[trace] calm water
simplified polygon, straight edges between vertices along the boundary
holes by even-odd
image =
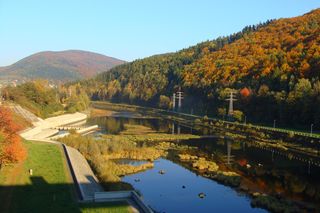
[[[134,166],[139,166],[143,164],[150,162],[148,161],[139,160],[125,159],[117,159],[113,160],[115,163],[120,164],[126,164]]]
[[[131,184],[143,195],[145,202],[158,212],[241,212],[266,212],[265,210],[259,209],[255,209],[250,206],[250,201],[246,196],[238,194],[230,188],[215,182],[209,179],[201,177],[177,164],[165,159],[160,159],[154,162],[154,168],[141,173],[136,174],[124,177],[122,180]],[[206,198],[199,198],[198,193],[206,193]],[[164,175],[159,174],[159,170],[166,170]],[[140,179],[140,182],[135,182],[135,179]]]
[[[286,197],[298,197],[306,202],[317,203],[315,197],[320,196],[320,159],[316,157],[310,157],[284,151],[259,146],[253,141],[240,141],[228,140],[217,138],[203,138],[200,139],[177,141],[178,144],[187,145],[198,148],[195,154],[204,156],[208,159],[211,158],[221,166],[226,167],[239,173],[245,176],[253,182],[259,185],[260,188],[272,194],[279,193]],[[157,211],[164,212],[263,212],[263,210],[251,208],[249,198],[243,195],[239,194],[232,188],[219,184],[212,180],[197,175],[182,166],[165,159],[157,160],[153,169],[137,174],[124,177],[123,181],[127,182],[133,185],[135,189],[139,190],[148,204]],[[101,117],[89,120],[89,124],[98,124],[103,134],[116,134],[123,130],[125,124],[134,124],[147,126],[159,132],[176,134],[181,133],[189,133],[201,135],[216,135],[217,133],[210,129],[203,129],[197,130],[179,125],[170,121],[157,119],[117,118]],[[126,163],[134,165],[138,165],[142,163],[128,160],[123,160],[117,163]],[[208,195],[203,199],[199,199],[198,194],[202,192]],[[157,173],[162,169],[167,172],[163,175]],[[140,182],[135,182],[135,179],[140,179]],[[186,188],[181,188],[184,184]]]
[[[168,133],[179,133],[177,132],[184,133],[191,133],[190,129],[180,125],[178,125],[170,121],[160,119],[152,118],[147,118],[143,119],[137,118],[113,117],[98,117],[96,118],[92,118],[88,119],[87,123],[90,125],[94,125],[97,124],[101,130],[100,132],[106,134],[116,134],[124,130],[124,125],[126,124],[137,125],[141,125],[149,127],[159,132]],[[197,133],[199,134],[200,133],[194,130],[192,131],[193,133]]]

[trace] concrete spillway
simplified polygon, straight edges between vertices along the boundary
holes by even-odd
[[[50,118],[43,120],[38,121],[33,123],[34,127],[23,132],[20,135],[25,138],[40,139],[47,138],[58,133],[59,130],[53,128],[55,128],[59,126],[64,126],[74,124],[83,121],[87,119],[87,115],[82,113],[77,112],[72,114],[67,114]]]

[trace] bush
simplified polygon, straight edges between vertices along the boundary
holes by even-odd
[[[242,111],[236,110],[233,112],[233,118],[237,121],[241,122],[243,118],[244,115]]]
[[[289,139],[290,138],[293,138],[295,135],[296,134],[292,131],[291,130],[288,134]]]
[[[160,95],[159,100],[159,107],[165,109],[169,109],[170,107],[170,98],[164,95]]]

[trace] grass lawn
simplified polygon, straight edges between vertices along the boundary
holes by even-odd
[[[24,163],[4,167],[0,172],[0,200],[1,198],[0,212],[85,212],[130,212],[127,203],[78,204],[76,201],[72,182],[66,166],[61,147],[57,145],[39,142],[30,142],[28,141],[24,143],[28,151],[28,156]],[[33,169],[33,175],[29,176],[29,169]]]
[[[96,203],[84,204],[80,204],[80,206],[81,212],[86,213],[103,213],[101,212],[115,213],[130,212],[128,209],[128,204],[124,202],[116,202],[112,203]]]

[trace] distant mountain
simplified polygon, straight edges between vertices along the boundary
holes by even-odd
[[[56,81],[67,81],[92,77],[99,73],[107,71],[115,66],[125,63],[125,61],[99,54],[85,51],[75,50],[69,50],[65,51],[50,51],[40,52],[27,57],[9,66],[4,67],[0,67],[0,79],[12,79],[25,80],[41,78]]]

